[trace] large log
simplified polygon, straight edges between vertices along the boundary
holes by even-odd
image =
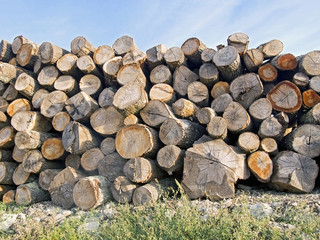
[[[299,119],[301,123],[307,123],[316,124],[320,124],[320,103],[318,103],[311,109],[308,112],[301,116],[301,118]]]
[[[103,64],[102,69],[105,78],[105,82],[107,86],[113,86],[118,84],[116,80],[117,75],[119,70],[122,66],[122,57],[118,56],[111,59]]]
[[[309,76],[315,76],[320,75],[320,67],[319,69],[320,63],[320,51],[318,50],[314,50],[302,56],[299,60],[299,69]]]
[[[309,82],[309,88],[313,90],[317,93],[320,94],[320,76],[315,76],[311,78]]]
[[[82,36],[79,36],[72,40],[71,45],[71,49],[72,53],[78,56],[79,57],[86,55],[93,55],[93,54],[96,49],[86,38]]]
[[[61,170],[62,169],[47,169],[43,171],[39,174],[39,184],[42,189],[46,191],[48,191],[50,185],[54,178]]]
[[[101,175],[105,177],[111,182],[112,182],[119,176],[124,175],[123,169],[128,160],[123,158],[116,152],[115,152],[105,156],[104,158],[99,161],[98,165],[98,169],[99,175]]]
[[[251,104],[248,111],[253,121],[259,126],[262,121],[272,115],[272,106],[269,100],[265,98],[259,98]]]
[[[55,64],[58,60],[59,59],[68,52],[68,51],[50,42],[44,42],[40,45],[39,49],[38,54],[40,57],[42,63],[45,64]]]
[[[188,39],[182,44],[181,49],[188,60],[194,67],[200,67],[202,63],[201,58],[201,54],[203,50],[207,48],[205,44],[197,38],[193,37]]]
[[[112,106],[113,101],[115,93],[115,89],[112,88],[112,87],[108,87],[104,89],[103,89],[99,96],[98,101],[100,107],[105,107]]]
[[[38,181],[35,181],[30,183],[21,185],[17,188],[15,198],[15,203],[18,205],[27,205],[44,201],[50,200],[50,196],[48,192],[42,189],[38,183]]]
[[[56,66],[59,70],[61,72],[64,74],[70,75],[77,78],[83,75],[81,71],[77,68],[76,61],[77,63],[78,58],[77,56],[71,53],[68,53],[63,56],[57,61]]]
[[[39,84],[43,87],[51,91],[54,90],[54,84],[60,75],[60,74],[57,68],[53,65],[50,65],[43,68],[38,75],[37,79]]]
[[[18,77],[21,72],[17,67],[12,65],[8,63],[2,62],[0,62],[0,81],[5,84],[12,82],[15,82],[16,78]]]
[[[308,90],[307,90],[302,93],[303,105],[308,109],[312,108],[313,107],[320,102],[320,97],[314,90],[310,89]]]
[[[208,124],[212,119],[212,118],[216,116],[216,112],[211,108],[209,107],[205,107],[200,109],[196,112],[196,115],[197,119],[200,124]]]
[[[172,47],[168,49],[164,55],[164,59],[166,63],[173,72],[174,70],[182,65],[186,65],[186,58],[181,48],[177,47]]]
[[[240,134],[237,141],[237,145],[243,152],[247,154],[255,152],[259,148],[260,142],[259,136],[252,132],[245,132]]]
[[[282,139],[285,131],[285,127],[281,124],[277,118],[273,116],[270,116],[263,120],[259,128],[258,134],[261,138],[265,138],[268,137],[273,138],[278,142]]]
[[[0,164],[0,184],[11,185],[15,184],[14,183],[12,178],[13,176],[14,171],[18,165],[18,163],[14,162],[9,162],[1,161]]]
[[[115,150],[115,139],[111,137],[108,137],[106,138],[101,142],[100,147],[101,151],[106,155],[110,154],[115,152],[116,148]]]
[[[221,138],[222,139],[226,139],[228,131],[228,128],[227,121],[223,118],[219,116],[214,116],[207,125],[207,127],[206,129],[210,137],[214,138],[212,139],[217,139]]]
[[[135,49],[135,50],[128,52],[123,56],[123,65],[127,65],[136,64],[142,68],[143,69],[145,69],[146,54],[142,51],[138,50],[140,49]]]
[[[151,48],[146,51],[147,59],[147,63],[150,70],[152,70],[159,65],[163,64],[164,62],[164,56],[167,50],[166,46],[162,44],[160,44]]]
[[[94,63],[100,66],[101,66],[106,62],[114,57],[115,57],[115,55],[114,51],[111,46],[105,45],[101,45],[103,46],[99,46],[95,51],[93,57]]]
[[[211,95],[214,99],[222,95],[231,92],[229,91],[230,87],[229,83],[222,81],[220,81],[216,83],[212,88],[210,92]]]
[[[23,112],[19,112],[14,115],[11,120],[11,124],[14,129],[18,131],[30,131],[47,132],[51,130],[52,126],[50,122],[44,116],[38,112],[34,111],[25,111]]]
[[[122,203],[130,203],[132,200],[133,194],[136,188],[137,188],[137,184],[132,183],[127,177],[123,176],[118,176],[114,181],[110,188],[113,197],[117,202]]]
[[[182,173],[183,167],[183,160],[185,153],[185,151],[174,145],[167,145],[162,148],[158,151],[156,160],[160,168],[164,170],[170,175],[174,173]]]
[[[58,113],[62,111],[67,103],[68,97],[64,92],[56,90],[57,91],[50,92],[43,100],[40,107],[40,111],[43,116],[48,118],[52,118]]]
[[[13,174],[12,179],[14,183],[14,184],[18,186],[23,184],[32,182],[37,180],[38,178],[39,177],[35,174],[28,172],[24,170],[22,164],[19,164],[15,169]]]
[[[38,81],[37,81],[32,77],[26,73],[21,73],[16,80],[14,88],[21,93],[23,95],[29,99],[31,99],[35,93],[35,92],[39,90],[39,86]]]
[[[271,176],[273,172],[273,164],[271,159],[269,156],[269,154],[263,151],[256,151],[248,156],[248,166],[254,175],[259,181],[264,183],[270,181]]]
[[[172,75],[170,69],[165,65],[163,65],[161,64],[152,69],[152,70],[149,77],[151,82],[151,83],[156,84],[162,83],[166,83],[171,85],[172,83]]]
[[[264,59],[263,53],[259,50],[254,48],[253,49],[247,50],[243,57],[243,61],[247,70],[251,72],[256,72],[261,64],[263,63]]]
[[[138,48],[137,47],[132,37],[125,35],[117,39],[116,40],[113,44],[112,47],[117,55],[123,56],[128,52],[133,51]]]
[[[211,48],[207,48],[203,50],[201,54],[201,59],[203,63],[212,63],[213,56],[214,56],[216,52],[217,51]]]
[[[275,57],[271,59],[270,63],[279,70],[284,71],[294,70],[297,66],[298,63],[296,57],[293,55],[289,53],[285,54],[282,54]]]
[[[117,82],[122,86],[130,82],[136,81],[140,83],[145,87],[146,85],[146,77],[138,64],[128,64],[130,65],[125,65],[120,68],[117,74]]]
[[[258,49],[263,52],[264,58],[264,59],[268,59],[274,57],[278,55],[282,52],[283,48],[284,47],[282,42],[280,40],[274,39],[275,40],[271,40],[258,46],[257,49]]]
[[[104,157],[104,155],[100,149],[101,148],[91,148],[83,153],[81,157],[81,165],[84,170],[90,172],[92,172],[98,169],[99,161],[101,161]]]
[[[12,52],[15,54],[17,54],[19,50],[24,43],[33,43],[32,41],[25,37],[21,35],[15,37],[12,43]]]
[[[195,73],[185,66],[179,66],[181,67],[177,67],[173,75],[173,87],[176,92],[181,96],[183,97],[187,95],[187,89],[190,83],[199,80],[199,76]]]
[[[235,47],[240,55],[244,55],[247,50],[249,42],[249,38],[246,34],[241,32],[237,32],[237,33],[232,34],[227,38],[228,45]]]
[[[102,90],[102,84],[100,78],[95,75],[91,74],[86,74],[80,79],[79,84],[80,91],[84,92],[91,96],[93,98],[97,100]]]
[[[44,89],[39,89],[39,90],[35,92],[32,98],[32,104],[35,109],[40,109],[42,103],[45,97],[49,95],[50,92],[48,90]]]
[[[78,58],[76,64],[78,68],[79,69],[85,74],[91,74],[95,75],[100,78],[103,78],[102,74],[98,68],[96,66],[92,58],[88,55],[85,55]]]
[[[27,149],[20,149],[15,145],[12,151],[12,159],[19,163],[22,163],[24,156],[29,150]]]

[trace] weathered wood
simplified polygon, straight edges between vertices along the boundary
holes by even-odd
[[[116,40],[113,44],[112,47],[117,55],[123,56],[128,52],[133,51],[138,48],[137,47],[132,37],[125,35],[117,39]]]
[[[11,162],[1,161],[0,164],[0,184],[13,185],[14,183],[12,179],[13,174],[15,169],[18,165],[19,164],[15,162]]]
[[[278,76],[278,72],[276,68],[272,65],[270,63],[266,63],[266,64],[261,65],[258,70],[258,74],[261,80],[268,83],[268,82],[272,82],[276,81]]]
[[[68,102],[68,97],[64,92],[56,90],[57,91],[50,92],[43,100],[40,107],[40,111],[42,115],[48,118],[53,118],[55,115],[63,110],[65,106]],[[67,107],[66,108],[68,111]]]
[[[38,181],[35,181],[30,183],[21,185],[17,188],[15,198],[15,203],[18,205],[28,205],[44,201],[46,201],[50,200],[50,196],[48,192],[42,189],[39,184]]]
[[[193,142],[199,139],[205,132],[205,128],[199,124],[188,120],[182,119],[174,119],[170,118],[166,120],[165,120],[161,126],[160,128],[159,135],[161,141],[166,145],[175,145],[182,148],[186,148],[192,146]]]
[[[199,109],[199,107],[197,106],[192,102],[186,99],[182,98],[181,98],[172,104],[172,108],[174,112],[178,117],[183,118],[187,118],[191,120],[195,119],[196,118],[196,114]]]
[[[200,66],[202,63],[201,58],[201,54],[203,51],[203,50],[207,48],[205,44],[197,38],[195,37],[187,39],[183,44],[182,43],[181,49],[188,60],[194,67],[200,67]]]
[[[235,47],[240,55],[244,55],[246,53],[248,46],[249,42],[249,38],[246,34],[241,32],[237,32],[237,33],[232,34],[227,38],[228,45]]]
[[[73,192],[75,184],[77,183],[79,179],[80,179],[86,176],[82,173],[70,167],[66,167],[66,168],[59,172],[54,178],[51,182],[48,189],[49,193],[50,193],[52,202],[56,205],[61,206],[66,209],[68,209],[75,206],[75,204],[73,198]]]
[[[127,159],[122,158],[118,153],[114,152],[112,153],[107,155],[100,160],[98,164],[98,169],[99,175],[101,175],[105,177],[111,182],[112,182],[119,176],[124,175],[123,169],[126,163],[127,163]]]
[[[72,53],[78,56],[79,57],[86,55],[93,55],[96,49],[86,38],[82,36],[79,36],[72,40],[71,45],[71,49]]]
[[[237,145],[242,151],[246,153],[246,154],[255,152],[259,148],[260,142],[259,136],[252,132],[245,132],[240,134],[237,141]]]
[[[267,98],[270,102],[274,110],[281,111],[288,113],[293,113],[297,111],[301,108],[302,104],[302,98],[301,93],[299,89],[296,85],[286,80],[279,83],[274,87],[271,89],[267,95]]]
[[[143,69],[146,67],[145,62],[147,57],[145,53],[144,52],[139,50],[140,49],[135,49],[135,50],[128,52],[123,56],[123,65],[128,65],[135,64],[139,66]]]
[[[75,55],[71,53],[68,53],[64,55],[57,61],[56,66],[59,70],[59,71],[63,73],[63,74],[70,75],[76,78],[81,76],[83,75],[81,71],[77,68],[77,64],[76,63],[78,59],[79,58]]]
[[[2,97],[8,101],[12,101],[20,97],[21,97],[23,96],[19,95],[19,92],[14,88],[14,86],[10,84],[10,86],[9,84],[5,91],[2,95]]]
[[[199,123],[202,124],[208,124],[211,120],[212,118],[216,116],[216,114],[214,110],[212,108],[208,107],[206,107],[199,109],[196,113],[196,117]]]
[[[199,73],[200,81],[205,84],[208,88],[212,88],[214,84],[218,82],[219,80],[219,72],[217,68],[211,63],[204,63],[199,69]]]
[[[186,65],[186,58],[181,48],[177,47],[172,47],[168,49],[164,55],[164,59],[169,68],[173,71],[177,68],[183,65]]]
[[[160,44],[151,48],[146,51],[147,59],[147,63],[150,70],[152,70],[159,65],[163,64],[165,62],[164,60],[164,56],[167,51],[166,45]]]
[[[72,119],[76,121],[84,123],[89,121],[90,117],[99,107],[97,102],[90,96],[86,93],[82,92],[77,93],[77,94],[65,101],[65,108]]]
[[[13,160],[12,156],[12,152],[13,151],[9,150],[0,149],[0,162],[9,162]]]
[[[38,53],[38,46],[31,43],[24,43],[17,52],[16,59],[19,65],[23,67],[28,69],[33,70],[33,66],[38,57],[37,55]]]
[[[12,82],[14,82],[21,72],[17,67],[12,65],[8,63],[2,62],[0,62],[0,81],[5,84]]]
[[[201,54],[201,59],[203,63],[212,63],[213,57],[215,54],[216,52],[217,51],[211,48],[207,48],[203,50]]]
[[[320,104],[318,103],[311,109],[308,112],[301,116],[301,118],[299,119],[301,123],[305,123],[320,124]]]
[[[259,149],[267,153],[271,156],[275,156],[278,152],[278,145],[276,141],[272,138],[264,138],[260,141],[260,145]]]
[[[148,101],[148,96],[144,89],[144,86],[142,85],[138,82],[132,81],[118,89],[114,96],[113,105],[117,108],[127,116],[131,114],[135,114],[139,112],[142,108],[144,108]]]
[[[320,51],[318,50],[314,50],[302,56],[299,60],[299,70],[303,72],[309,76],[315,76],[320,75]]]
[[[141,124],[137,124],[135,125],[129,125],[124,127],[119,130],[116,136],[115,141],[116,149],[119,154],[124,158],[128,159],[142,156],[145,157],[155,157],[159,148],[161,147],[161,143],[158,136],[158,132],[151,128],[145,125]]]
[[[32,131],[47,132],[51,130],[52,126],[50,122],[44,116],[38,112],[34,111],[25,111],[23,112],[19,112],[14,115],[11,120],[11,124],[15,130],[19,131]]]
[[[74,154],[70,154],[66,157],[65,162],[65,166],[67,167],[71,167],[76,170],[79,170],[81,166],[81,157],[78,155]]]
[[[292,79],[292,82],[296,85],[298,86],[301,91],[306,90],[309,84],[309,78],[305,73],[301,72],[296,72],[298,73],[295,73]]]
[[[104,155],[100,149],[101,148],[91,148],[83,153],[81,157],[81,165],[84,170],[89,172],[93,172],[93,171],[98,169],[99,160],[100,162],[104,157]]]
[[[242,71],[241,61],[240,60],[240,56],[236,48],[232,46],[227,46],[217,51],[213,58],[213,62],[218,69],[221,77],[225,81],[229,82],[241,75]]]
[[[17,54],[19,50],[24,43],[32,43],[32,41],[25,37],[21,35],[20,35],[16,37],[15,37],[12,43],[12,52],[15,54]]]
[[[39,90],[35,92],[32,98],[32,104],[35,109],[40,109],[42,103],[44,99],[48,94],[49,96],[49,91],[45,89],[39,89]]]
[[[62,160],[64,161],[67,155],[64,148],[62,144],[62,139],[57,137],[53,138],[49,138],[44,141],[41,147],[41,152],[44,158],[48,160]]]
[[[9,62],[9,60],[15,57],[15,55],[12,50],[12,44],[5,40],[1,40],[0,45],[0,61]]]
[[[309,109],[313,107],[320,102],[320,97],[314,90],[310,89],[305,91],[302,94],[303,104],[305,107]]]
[[[100,79],[96,75],[90,74],[86,74],[81,78],[79,83],[79,87],[81,91],[86,93],[95,99],[99,99],[98,98],[102,90],[102,84]]]
[[[153,85],[149,92],[150,101],[151,100],[159,100],[167,104],[171,105],[176,99],[176,95],[173,88],[168,84],[163,83],[159,83],[154,85]]]
[[[140,83],[145,87],[146,85],[146,78],[142,70],[139,65],[135,64],[128,64],[130,65],[125,65],[120,68],[117,74],[117,82],[122,86],[123,86],[128,83],[135,81],[139,82]]]
[[[99,66],[101,66],[106,62],[115,57],[115,55],[114,51],[111,46],[105,45],[101,45],[103,46],[99,46],[94,52],[93,57],[94,62]]]
[[[15,198],[16,190],[15,190],[11,189],[13,190],[2,191],[6,193],[3,194],[2,200],[3,198],[3,203],[6,204],[10,204],[14,202]]]
[[[41,61],[40,57],[38,56],[33,66],[33,73],[38,74],[39,74],[39,73],[43,68],[45,66]]]
[[[60,74],[57,68],[53,65],[49,65],[49,66],[44,67],[40,72],[37,79],[39,84],[50,91],[54,90],[54,84],[55,82],[58,78]]]
[[[7,109],[7,107],[9,104],[7,100],[5,98],[1,97],[0,98],[0,110],[2,113],[6,113]],[[2,119],[4,117],[3,115]]]
[[[39,86],[38,81],[37,81],[32,77],[26,73],[21,73],[16,80],[14,87],[18,91],[24,96],[29,99],[31,99],[35,93],[35,92],[39,90]]]
[[[103,76],[99,69],[96,66],[92,58],[88,55],[84,55],[84,56],[79,57],[76,62],[77,67],[85,74],[91,74],[95,75],[100,78],[103,78]]]
[[[14,183],[14,184],[18,186],[23,184],[32,182],[38,180],[38,176],[35,174],[28,172],[24,170],[22,164],[19,164],[15,169],[13,174],[12,179]]]
[[[22,163],[24,156],[29,150],[27,149],[20,149],[15,145],[12,151],[12,160],[13,158],[16,162],[21,163]]]
[[[173,87],[176,92],[181,96],[183,97],[187,95],[187,89],[190,83],[199,80],[199,76],[195,73],[185,66],[179,66],[181,67],[177,67],[173,75]]]
[[[115,200],[120,203],[130,203],[132,200],[133,194],[138,185],[131,182],[127,177],[123,176],[118,176],[110,187],[111,192],[114,199]]]
[[[165,65],[163,65],[161,64],[152,69],[152,70],[149,77],[151,82],[151,83],[155,84],[164,83],[172,85],[172,75],[170,69]]]
[[[251,104],[248,111],[252,119],[256,124],[257,126],[265,119],[271,116],[272,112],[272,106],[269,100],[265,98],[261,98],[259,99],[258,99]]]
[[[289,53],[287,54],[282,54],[275,57],[271,59],[270,63],[279,70],[284,71],[294,70],[297,66],[298,63],[296,57],[293,55]]]
[[[32,131],[20,131],[16,133],[14,141],[15,141],[15,145],[20,149],[35,149],[40,148],[44,141],[57,135],[53,133],[42,132]]]
[[[251,126],[251,120],[249,115],[243,106],[239,103],[235,102],[231,102],[227,107],[224,113],[223,114],[223,118],[226,120],[227,124],[228,130],[233,133],[239,133],[250,130]]]
[[[312,191],[315,185],[315,181],[319,171],[319,168],[315,161],[307,156],[290,151],[282,151],[273,158],[273,174],[271,180],[272,186],[279,190],[287,190],[291,192],[297,192],[308,193]]]
[[[278,55],[282,52],[283,48],[284,47],[282,42],[280,40],[274,39],[275,40],[271,40],[258,46],[257,49],[258,49],[263,52],[264,58],[264,59],[268,59],[274,57]]]
[[[211,104],[211,108],[218,114],[220,115],[224,112],[227,107],[233,100],[232,96],[230,94],[226,93],[224,94],[223,94],[214,99]]]
[[[112,199],[112,194],[110,188],[112,183],[106,178],[102,176],[89,176],[91,177],[86,177],[79,180],[75,185],[73,191],[73,200],[77,207],[86,210],[95,208]]]
[[[155,184],[149,183],[142,186],[136,188],[133,193],[132,200],[133,204],[137,206],[140,205],[151,205],[155,203],[158,199],[160,195],[158,186]]]
[[[207,107],[209,104],[209,92],[207,86],[201,82],[197,81],[193,81],[195,82],[190,83],[187,88],[187,95],[189,100],[190,100],[200,107]]]
[[[220,81],[216,83],[212,88],[210,92],[211,95],[214,99],[220,96],[221,95],[231,92],[229,91],[230,87],[229,83],[222,81]]]
[[[247,50],[243,57],[243,59],[246,69],[251,72],[256,72],[264,60],[264,56],[262,52],[262,51],[259,50],[254,48],[252,49]]]
[[[115,139],[111,137],[108,137],[106,138],[101,142],[100,147],[101,151],[106,155],[110,154],[115,152],[116,148],[115,147]]]
[[[53,117],[52,121],[52,125],[55,130],[59,132],[63,132],[63,131],[69,123],[70,121],[70,115],[68,113],[64,112],[59,112]]]
[[[248,165],[251,171],[257,179],[261,182],[265,183],[270,181],[271,176],[273,172],[273,164],[271,159],[267,153],[263,151],[256,151],[248,156]]]
[[[261,124],[259,129],[258,134],[261,137],[259,138],[264,138],[268,137],[273,138],[278,142],[282,139],[285,131],[285,129],[282,124],[278,121],[278,119],[273,116],[270,116],[263,120]]]
[[[228,131],[228,127],[227,122],[224,118],[218,116],[214,116],[207,125],[207,127],[206,129],[210,137],[214,138],[212,139],[217,139],[221,138],[222,139],[226,139]]]
[[[113,101],[116,90],[110,87],[106,87],[108,88],[103,89],[99,96],[98,101],[100,107],[105,107],[112,106]]]
[[[6,89],[7,85],[1,81],[0,82],[0,96],[3,94]]]
[[[9,126],[6,126],[0,129],[0,148],[3,149],[9,149],[13,147],[14,145],[14,141],[15,133],[16,133],[13,127]]]
[[[117,81],[116,78],[120,68],[122,67],[122,57],[118,56],[111,59],[103,64],[102,70],[105,78],[105,82],[107,86],[112,86],[117,85]]]
[[[0,111],[0,128],[2,128],[6,126],[10,126],[10,121],[11,121],[10,117],[7,116],[4,112]],[[0,103],[1,105],[1,101],[0,99]]]
[[[150,100],[152,101],[148,102],[146,106],[140,111],[140,115],[145,124],[146,124],[151,127],[154,127],[159,128],[160,126],[166,119],[171,118],[175,118],[175,116],[170,106],[169,106],[165,103],[159,100]]]
[[[320,76],[315,76],[311,78],[309,82],[309,88],[313,90],[317,93],[320,94]]]
[[[86,151],[90,149],[95,147],[99,147],[100,145],[101,140],[97,133],[94,132],[94,131],[87,127],[77,122],[73,121],[71,121],[64,130],[62,134],[62,142],[64,147],[67,152],[74,154],[82,154]]]
[[[126,118],[125,116],[124,122],[123,120],[125,126],[128,126],[129,125],[142,123],[142,121],[136,116],[132,114],[130,116],[129,114]]]
[[[183,160],[185,153],[185,151],[174,145],[167,145],[162,148],[158,151],[156,160],[160,168],[164,170],[170,175],[174,173],[182,173],[183,167]]]
[[[38,54],[40,57],[42,63],[45,64],[55,64],[58,60],[59,59],[68,52],[68,51],[50,42],[44,42],[40,45],[39,49]]]
[[[29,111],[31,110],[31,105],[30,101],[24,98],[18,98],[11,102],[7,107],[7,114],[11,117],[13,117],[16,113],[20,112]]]
[[[79,92],[79,84],[76,80],[75,78],[70,75],[62,75],[57,78],[58,79],[54,82],[54,86],[53,84],[55,90],[61,91],[67,94],[68,97],[72,97],[74,95]]]
[[[42,189],[46,191],[48,191],[50,185],[54,178],[61,170],[62,169],[47,169],[43,171],[39,174],[39,184]]]

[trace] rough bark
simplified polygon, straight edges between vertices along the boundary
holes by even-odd
[[[246,34],[241,32],[237,32],[229,36],[227,40],[228,44],[229,45],[235,47],[240,55],[244,55],[246,53],[248,46],[249,42],[249,38]]]
[[[317,104],[300,118],[300,122],[303,123],[320,124],[320,105],[319,103]]]
[[[40,45],[39,49],[38,54],[40,57],[42,63],[45,64],[55,64],[58,60],[59,59],[68,52],[68,51],[50,42],[44,42]]]
[[[15,203],[18,205],[28,205],[44,201],[50,200],[50,196],[48,192],[43,190],[40,186],[38,182],[39,181],[35,181],[30,183],[21,185],[17,188],[15,198]]]
[[[124,175],[123,169],[128,160],[121,157],[117,152],[113,152],[113,153],[107,155],[102,159],[99,161],[98,165],[98,169],[99,175],[101,175],[105,177],[111,182],[112,182],[119,176]]]
[[[110,188],[112,193],[112,195],[115,200],[120,203],[128,203],[132,202],[133,193],[138,186],[138,185],[131,182],[127,177],[123,176],[118,176],[114,181]]]

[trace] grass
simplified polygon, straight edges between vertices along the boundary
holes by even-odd
[[[295,204],[288,205],[279,199],[273,199],[273,201],[279,201],[279,206],[273,208],[273,213],[269,217],[259,218],[254,217],[250,212],[250,198],[245,194],[241,194],[233,200],[231,204],[224,206],[222,202],[217,204],[221,206],[215,211],[203,211],[198,207],[193,205],[185,196],[161,200],[153,206],[143,207],[134,207],[131,205],[116,205],[117,213],[112,219],[101,220],[99,230],[91,233],[78,231],[79,226],[85,222],[89,218],[83,217],[70,217],[61,224],[57,225],[36,223],[31,219],[27,227],[21,227],[17,233],[13,234],[2,233],[0,239],[101,239],[119,239],[123,240],[128,239],[180,239],[320,239],[320,218],[318,214],[318,208],[306,201],[300,201]],[[259,202],[267,202],[271,203],[272,199],[266,194]],[[0,212],[7,211],[8,207],[0,203]],[[12,210],[9,205],[9,210],[16,211],[23,211],[23,207],[16,210]],[[92,217],[100,210],[92,210]]]

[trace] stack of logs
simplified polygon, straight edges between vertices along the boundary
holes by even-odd
[[[66,208],[77,206],[83,209],[91,209],[113,199],[121,203],[152,204],[167,190],[176,187],[179,182],[187,195],[192,199],[201,198],[217,199],[233,197],[237,180],[254,179],[280,191],[309,192],[313,190],[318,173],[317,159],[320,155],[320,51],[313,51],[298,57],[289,53],[283,54],[283,42],[274,39],[255,48],[248,49],[249,37],[243,33],[234,33],[227,38],[227,46],[219,45],[216,50],[208,47],[197,38],[190,38],[179,47],[166,48],[162,43],[144,52],[138,49],[132,37],[126,36],[119,37],[112,46],[104,45],[97,48],[82,36],[73,39],[70,52],[47,41],[39,45],[22,36],[17,36],[12,43],[2,40],[0,48],[0,173],[1,195],[5,203],[29,204],[50,199],[56,204]]]

